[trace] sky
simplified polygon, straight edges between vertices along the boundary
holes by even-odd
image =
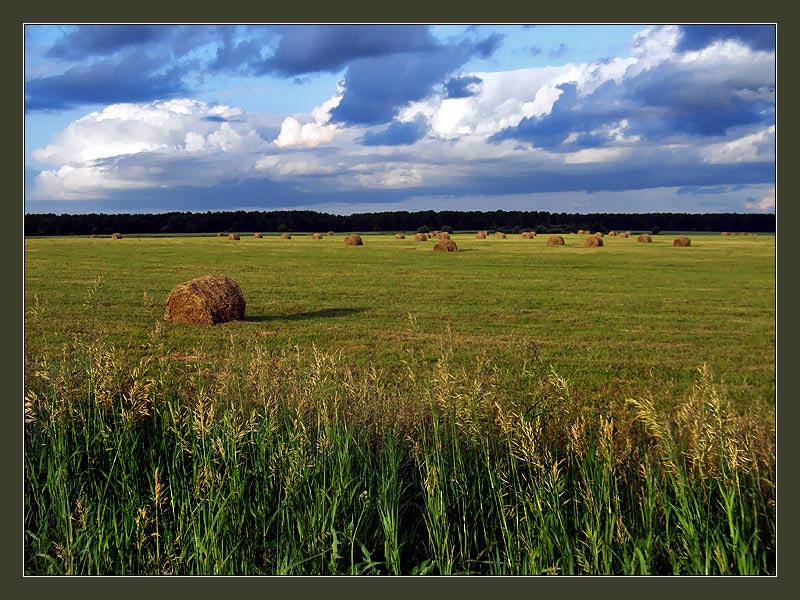
[[[775,26],[764,25],[25,25],[25,213],[137,213],[141,212],[304,209],[342,214],[396,210],[529,210],[572,213],[609,212],[775,212]]]

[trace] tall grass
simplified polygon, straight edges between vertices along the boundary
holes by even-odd
[[[700,369],[691,395],[678,399],[647,396],[585,402],[572,391],[578,383],[524,363],[500,368],[487,357],[467,366],[453,363],[445,345],[434,363],[410,354],[403,369],[355,368],[342,356],[309,348],[269,353],[255,345],[242,354],[232,343],[227,359],[215,365],[170,361],[153,340],[138,363],[130,366],[114,348],[95,343],[65,348],[59,359],[30,359],[26,384],[25,465],[25,570],[31,574],[774,574],[774,425],[736,411],[708,371]]]

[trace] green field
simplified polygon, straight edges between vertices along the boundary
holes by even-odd
[[[26,572],[41,573],[771,573],[774,569],[775,237],[691,234],[691,248],[672,247],[673,234],[654,235],[652,244],[605,236],[603,248],[583,248],[585,236],[567,235],[564,247],[547,247],[546,237],[477,240],[473,234],[454,234],[459,253],[432,253],[433,241],[396,240],[390,235],[364,235],[363,247],[345,247],[341,234],[316,241],[305,235],[233,241],[217,237],[30,238],[25,241],[25,349],[28,422],[26,445]],[[176,283],[213,272],[226,274],[237,280],[247,301],[246,320],[217,326],[172,325],[163,321],[164,300]],[[198,472],[218,482],[197,497]],[[202,444],[206,430],[217,442]]]

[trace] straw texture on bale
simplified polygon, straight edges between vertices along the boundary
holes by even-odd
[[[264,233],[255,233],[254,236],[254,238],[258,239],[262,239],[264,237],[263,234]]]
[[[405,239],[406,236],[402,233],[398,233],[394,235],[395,239]]]
[[[284,233],[280,235],[280,239],[287,240],[292,239],[291,235]]]
[[[227,237],[228,240],[240,240],[240,236],[238,234],[234,233],[230,233]]]
[[[433,246],[433,250],[439,252],[452,252],[459,251],[455,242],[449,239],[441,239]]]
[[[534,232],[522,232],[520,235],[522,239],[534,239],[536,235]]]
[[[422,233],[416,233],[414,236],[414,241],[425,241],[428,239],[426,234]]]
[[[673,246],[680,247],[688,247],[692,244],[689,238],[685,236],[679,236],[673,240]]]
[[[554,235],[548,238],[547,243],[548,246],[562,246],[566,244],[562,236]]]
[[[352,234],[345,237],[344,241],[345,245],[352,246],[359,246],[363,245],[362,239],[358,234]]]
[[[589,236],[584,243],[584,247],[601,247],[605,245],[601,237],[595,236]]]
[[[507,234],[503,232],[499,232],[499,231],[495,233],[495,236],[500,239],[505,239],[507,238]]]
[[[317,240],[323,239],[323,236],[319,233],[315,233],[313,234],[312,234],[311,238]]]
[[[476,239],[486,239],[487,237],[487,232],[485,231],[480,231],[476,233]]]
[[[642,234],[637,237],[637,242],[647,243],[651,243],[652,241],[652,237],[648,234]]]
[[[629,232],[623,232],[618,234],[618,237],[623,238],[627,238],[631,235],[630,234]]]
[[[177,323],[210,325],[244,319],[246,303],[240,287],[233,279],[226,275],[208,275],[178,284],[170,293],[167,299],[165,317],[169,321]]]
[[[112,233],[111,238],[114,239],[122,239],[122,235],[119,233]]]

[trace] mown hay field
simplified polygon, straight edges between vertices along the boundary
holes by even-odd
[[[214,237],[32,238],[25,241],[25,343],[26,435],[25,463],[25,571],[30,574],[770,574],[775,570],[774,466],[775,320],[774,236],[734,237],[691,234],[691,247],[673,247],[674,235],[660,234],[644,245],[632,237],[607,236],[602,247],[584,248],[585,236],[565,235],[565,246],[547,246],[547,236],[476,239],[474,234],[453,234],[458,252],[433,252],[434,241],[364,234],[362,246],[345,246],[342,234],[315,240],[308,235],[225,238]],[[177,324],[164,321],[165,298],[177,284],[208,274],[226,274],[238,283],[246,301],[245,320],[212,326]]]

